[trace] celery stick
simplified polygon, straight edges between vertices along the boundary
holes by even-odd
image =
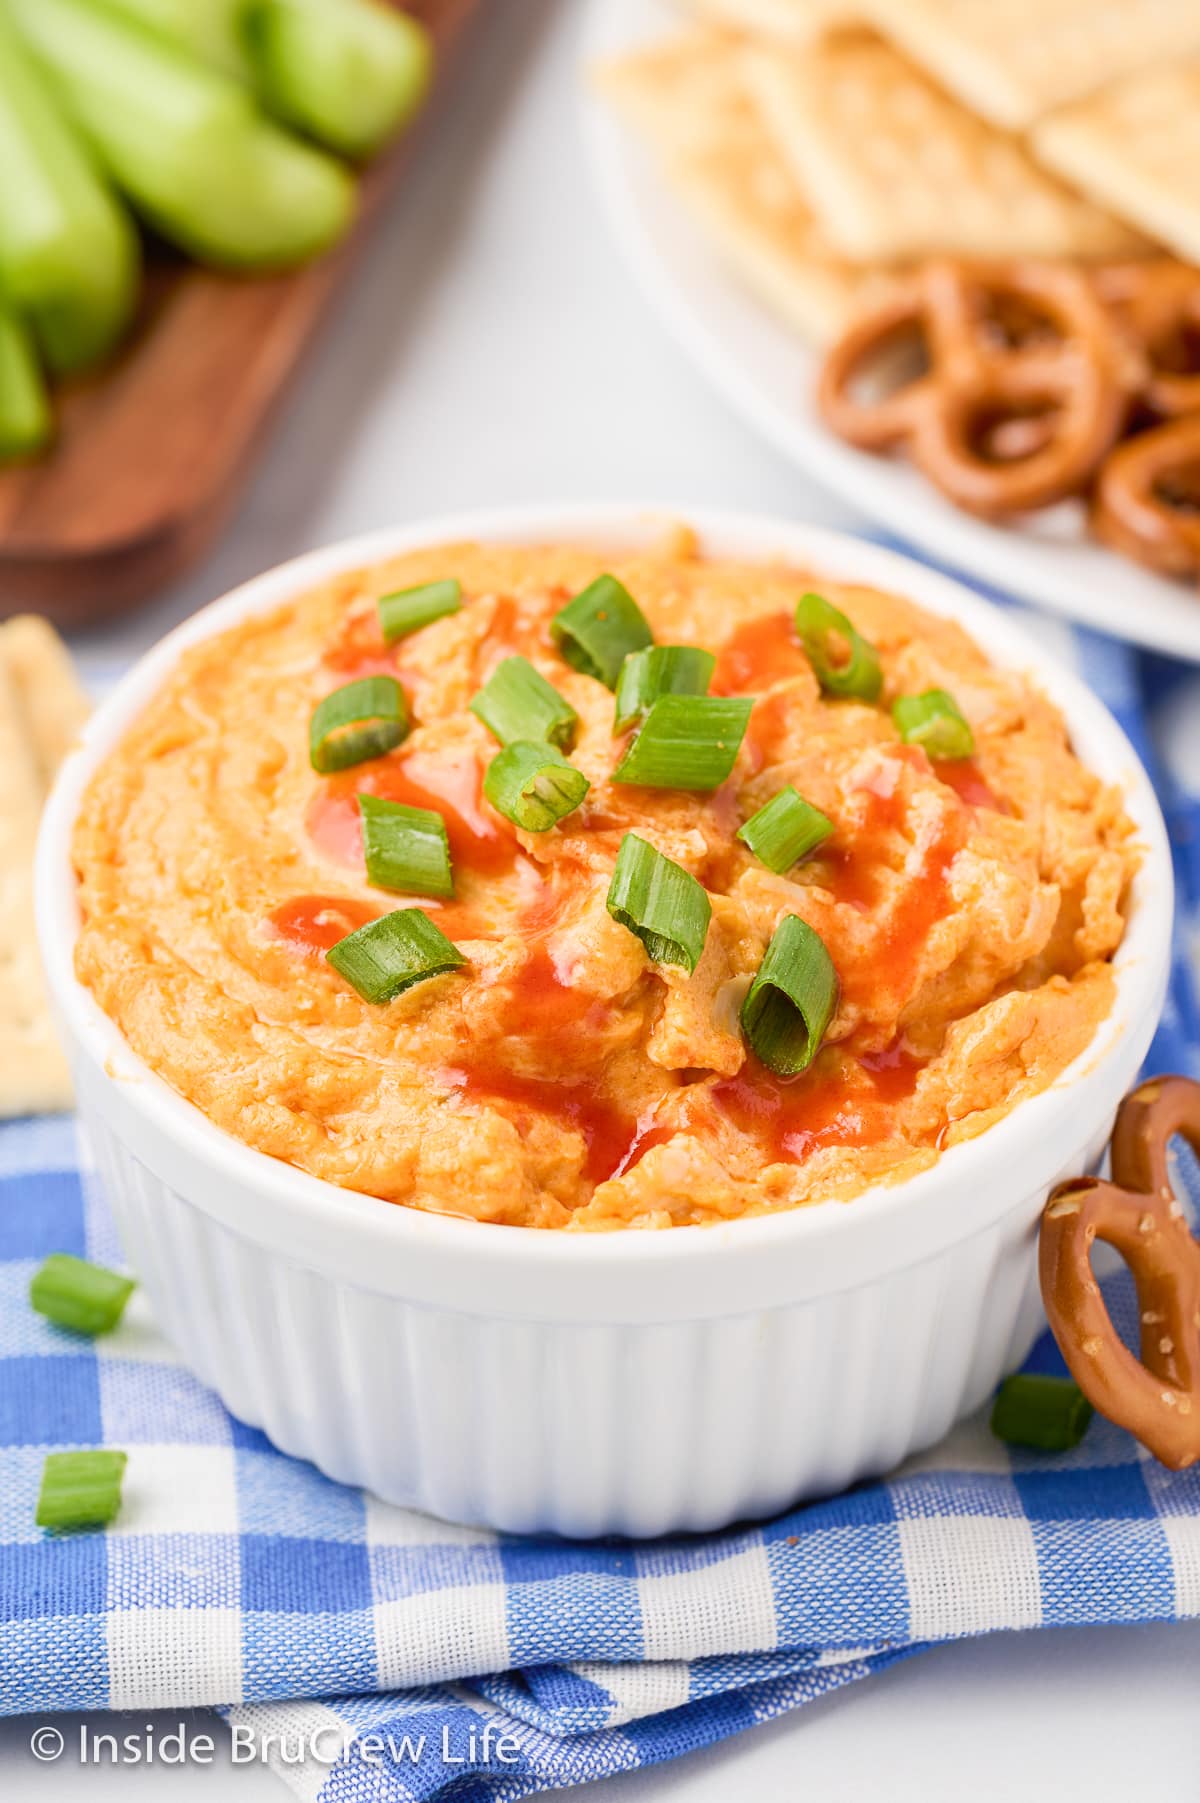
[[[110,8],[142,24],[187,50],[204,63],[248,82],[251,76],[240,28],[246,0],[104,0]]]
[[[60,113],[51,90],[0,12],[0,283],[10,303],[26,316],[50,368],[63,373],[97,360],[109,350],[130,320],[137,296],[139,250],[133,225],[94,167],[90,153]]]
[[[261,115],[248,91],[151,31],[109,10],[100,0],[8,0],[22,32],[52,78],[62,100],[119,189],[162,235],[201,259],[236,268],[282,267],[307,260],[338,237],[352,218],[355,196],[354,178],[339,162],[282,132]]]
[[[370,0],[245,0],[244,31],[256,83],[266,106],[283,120],[340,153],[357,158],[370,154],[414,113],[427,92],[432,71],[432,48],[428,32],[416,19]]]
[[[53,435],[53,417],[32,334],[15,313],[0,305],[0,460],[28,455],[42,448]]]

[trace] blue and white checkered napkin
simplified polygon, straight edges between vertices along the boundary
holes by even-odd
[[[120,1258],[103,1201],[77,1173],[69,1122],[18,1124],[0,1135],[0,1711],[217,1704],[242,1736],[274,1736],[267,1757],[301,1795],[327,1803],[408,1803],[442,1793],[505,1800],[651,1764],[698,1748],[869,1675],[936,1640],[1000,1629],[1200,1616],[1200,1470],[1171,1475],[1100,1419],[1073,1453],[1046,1459],[1004,1449],[977,1418],[894,1476],[763,1525],[706,1538],[643,1545],[540,1542],[451,1527],[379,1503],[279,1454],[177,1366],[136,1293],[119,1331],[92,1346],[44,1323],[26,1305],[27,1282],[44,1253],[65,1249],[110,1263]],[[1184,940],[1200,922],[1200,674],[1138,656],[1110,642],[1035,621],[1076,661],[1148,756],[1153,733],[1185,905],[1171,1005],[1150,1065],[1200,1075],[1200,1017]],[[47,1538],[33,1525],[39,1474],[46,1448],[98,1444],[128,1449],[124,1509],[108,1532]],[[1043,1340],[1031,1364],[1058,1369],[1054,1348]]]

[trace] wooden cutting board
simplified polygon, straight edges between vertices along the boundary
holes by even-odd
[[[215,274],[155,252],[149,263],[140,325],[114,363],[58,391],[59,438],[52,452],[33,464],[0,470],[0,616],[34,607],[66,627],[90,623],[134,605],[179,575],[203,553],[238,502],[290,381],[410,158],[409,135],[373,162],[363,179],[361,213],[352,231],[331,253],[294,274],[249,279]],[[436,39],[439,74],[430,105],[440,104],[455,49],[478,0],[414,0],[409,9],[426,21]]]

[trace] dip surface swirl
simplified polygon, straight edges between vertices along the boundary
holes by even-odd
[[[76,972],[142,1059],[216,1124],[254,1148],[336,1184],[408,1206],[499,1223],[575,1231],[701,1223],[839,1198],[912,1175],[1049,1084],[1087,1045],[1112,1003],[1124,898],[1139,858],[1119,795],[1077,761],[1058,711],[1020,674],[995,669],[959,626],[895,598],[785,567],[704,560],[682,530],[658,552],[617,559],[581,548],[442,545],[342,576],[194,647],[90,783],[74,837],[82,914]],[[612,691],[564,663],[548,630],[553,615],[604,570],[626,584],[662,644],[703,646],[718,655],[711,693],[757,698],[731,777],[710,795],[612,783],[628,734],[614,736]],[[524,833],[486,802],[481,780],[498,744],[467,706],[504,656],[525,656],[580,716],[571,760],[592,784],[583,803],[546,833]],[[739,1006],[780,921],[793,913],[821,935],[841,983],[838,1006],[816,1059],[800,1077],[780,1079],[758,1062],[739,1029]],[[701,881],[712,918],[696,971],[651,962],[641,941],[605,904],[620,843],[632,830]],[[419,904],[466,960],[382,1005],[365,1001],[324,959],[331,945],[379,915]],[[395,897],[366,881],[357,794],[433,809],[445,819],[456,884],[452,900]],[[324,777],[309,764],[312,709],[338,685],[381,672],[399,678],[415,725],[389,754]],[[882,660],[883,695],[873,704],[824,696],[792,622],[797,599],[813,586],[847,615]],[[775,875],[734,835],[787,784],[830,819],[835,831],[806,861]],[[974,756],[940,764],[899,737],[889,703],[933,688],[949,691],[974,733]],[[387,647],[375,603],[388,592],[452,576],[462,584],[463,607]]]

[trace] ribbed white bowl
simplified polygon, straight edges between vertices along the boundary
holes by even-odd
[[[821,576],[882,587],[959,618],[998,663],[1028,670],[1065,713],[1080,757],[1123,790],[1145,850],[1118,964],[1117,1004],[1089,1049],[1051,1089],[908,1183],[837,1204],[710,1227],[573,1237],[430,1216],[337,1189],[255,1152],[219,1131],[138,1060],[72,973],[78,915],[69,841],[83,786],[187,645],[344,569],[438,540],[581,541],[605,547],[643,543],[660,528],[632,509],[579,509],[446,518],[311,554],[257,579],[189,621],[141,662],[97,715],[49,801],[39,850],[38,911],[52,995],[76,1074],[80,1109],[132,1264],[181,1355],[238,1416],[334,1477],[450,1519],[583,1536],[713,1529],[873,1475],[938,1438],[1023,1357],[1040,1323],[1034,1254],[1038,1216],[1050,1186],[1099,1157],[1120,1097],[1133,1082],[1161,1013],[1169,962],[1173,878],[1165,831],[1150,785],[1123,733],[1087,688],[1037,650],[1008,619],[954,583],[891,553],[809,527],[681,510],[716,554],[785,558]]]

